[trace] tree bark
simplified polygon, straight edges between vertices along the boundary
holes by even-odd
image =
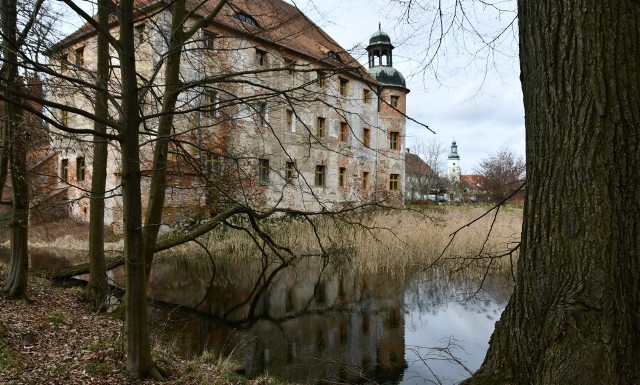
[[[144,235],[144,257],[146,264],[148,277],[154,253],[154,249],[161,223],[166,193],[167,159],[170,137],[172,133],[174,110],[181,86],[180,81],[180,66],[182,50],[185,41],[184,34],[184,21],[186,0],[176,0],[172,7],[172,16],[171,35],[169,41],[167,60],[165,67],[165,78],[164,95],[162,105],[162,114],[159,119],[158,133],[155,145],[148,204],[146,213]]]
[[[5,98],[5,133],[9,141],[9,154],[12,185],[13,189],[11,231],[11,250],[9,272],[5,283],[4,290],[8,296],[15,298],[26,298],[28,271],[28,219],[29,199],[26,170],[26,140],[27,130],[20,126],[23,121],[23,111],[19,106],[21,100],[14,94],[8,91]],[[21,89],[24,85],[18,74],[18,66],[16,50],[17,42],[17,0],[3,0],[0,21],[2,25],[2,54],[4,62],[2,74],[8,90],[14,89]]]
[[[122,95],[120,124],[121,128],[122,185],[124,244],[126,299],[127,369],[131,376],[135,378],[154,377],[158,374],[151,356],[147,316],[146,275],[143,251],[141,189],[141,178],[139,148],[139,126],[140,122],[135,58],[134,35],[133,0],[123,0],[120,4],[120,75]]]
[[[94,129],[98,135],[94,135],[93,150],[93,160],[91,182],[91,197],[89,215],[89,254],[90,268],[89,281],[87,287],[87,298],[99,310],[105,306],[109,288],[107,278],[107,272],[105,260],[104,241],[104,206],[107,170],[107,157],[108,144],[107,139],[100,135],[106,133],[107,127],[100,121],[105,121],[108,117],[107,90],[109,75],[109,44],[106,36],[98,33],[97,40],[97,71],[95,115],[99,118],[94,121]],[[98,0],[98,22],[104,29],[108,30],[110,10],[110,2],[106,0]]]
[[[610,2],[594,1],[519,0],[520,56],[524,99],[527,148],[527,192],[523,222],[522,247],[516,287],[491,339],[489,351],[481,368],[466,384],[640,384],[640,186],[640,71],[637,64],[640,53],[640,2],[632,0]]]

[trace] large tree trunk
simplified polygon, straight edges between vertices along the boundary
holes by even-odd
[[[11,298],[26,298],[28,264],[28,214],[29,202],[28,187],[26,179],[26,142],[27,130],[19,125],[23,122],[22,110],[19,106],[20,99],[9,90],[22,88],[23,84],[18,75],[18,67],[16,49],[17,43],[17,0],[3,0],[0,21],[2,25],[2,49],[3,63],[2,74],[8,90],[6,95],[5,112],[5,133],[9,140],[9,151],[11,178],[13,190],[12,205],[11,238],[11,249],[9,273],[5,282],[4,290]]]
[[[527,192],[517,284],[511,299],[496,327],[485,362],[468,384],[640,384],[640,166],[640,68],[640,3],[636,0],[594,1],[519,0],[520,54],[526,121],[527,159]]]
[[[91,182],[91,191],[89,239],[89,254],[90,268],[89,281],[87,287],[87,298],[98,308],[104,308],[109,290],[105,260],[104,241],[104,205],[107,170],[107,154],[108,146],[107,139],[99,135],[106,133],[106,125],[99,122],[100,118],[105,121],[108,116],[107,89],[109,74],[109,44],[106,36],[98,33],[97,40],[97,86],[95,106],[95,113],[98,118],[94,123],[94,129],[98,135],[94,135],[93,152],[93,160]],[[98,0],[98,22],[107,31],[110,12],[110,0]]]

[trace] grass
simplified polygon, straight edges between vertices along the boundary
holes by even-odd
[[[65,312],[58,311],[54,311],[49,314],[49,317],[52,323],[56,324],[60,324],[64,323],[70,318],[70,314]]]
[[[329,255],[333,263],[342,263],[368,273],[390,272],[402,274],[428,267],[433,264],[443,265],[451,269],[492,267],[504,271],[510,270],[511,260],[507,257],[491,260],[493,255],[503,254],[519,242],[522,217],[522,210],[517,208],[501,211],[493,223],[493,214],[483,217],[468,227],[464,226],[481,216],[486,209],[478,206],[436,206],[422,208],[418,210],[381,210],[338,218],[320,217],[313,220],[313,224],[298,219],[282,218],[262,223],[262,229],[279,245],[297,255]],[[218,266],[227,262],[262,258],[264,249],[268,257],[276,259],[276,254],[265,241],[253,242],[249,234],[256,235],[253,229],[248,233],[220,226],[201,239],[214,257]],[[172,263],[189,265],[191,269],[208,269],[208,261],[201,247],[189,243],[162,253],[161,256],[182,256],[182,258],[171,258]],[[289,254],[281,248],[280,254],[288,259]],[[248,223],[236,222],[238,226],[248,227]],[[463,227],[455,236],[451,234]]]

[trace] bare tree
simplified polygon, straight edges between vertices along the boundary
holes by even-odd
[[[494,202],[501,202],[507,197],[513,194],[513,192],[520,188],[525,176],[525,161],[511,150],[512,149],[504,148],[482,159],[476,172],[483,177],[484,183],[483,188]]]
[[[407,191],[414,191],[420,195],[422,199],[426,199],[428,195],[436,195],[446,190],[448,186],[448,182],[445,175],[446,171],[444,158],[446,149],[443,144],[433,137],[428,141],[423,141],[415,142],[412,147],[411,152],[421,158],[418,160],[407,154],[406,158],[407,176]],[[428,171],[421,165],[421,161],[428,166]],[[414,171],[412,169],[414,161],[418,169]],[[421,169],[425,169],[420,172],[415,172]]]

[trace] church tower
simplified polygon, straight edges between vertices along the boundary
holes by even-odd
[[[451,151],[448,157],[448,177],[451,182],[456,183],[460,183],[461,174],[460,161],[460,157],[458,153],[456,141],[454,140],[451,146]]]

